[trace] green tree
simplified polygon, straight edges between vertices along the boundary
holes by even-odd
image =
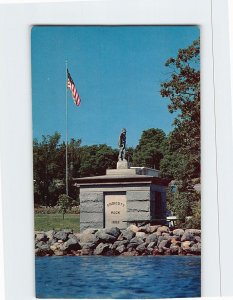
[[[36,139],[34,140],[33,145],[33,159],[34,181],[34,188],[35,200],[36,204],[42,204],[48,206],[53,205],[56,203],[58,195],[61,191],[62,187],[58,185],[56,190],[55,187],[57,183],[55,181],[60,170],[59,161],[56,160],[57,155],[59,146],[60,134],[56,132],[54,135],[42,136],[42,141],[40,142]],[[56,193],[53,193],[55,189]]]
[[[73,199],[65,194],[61,194],[60,196],[59,194],[57,205],[58,203],[59,209],[60,207],[60,212],[62,212],[63,219],[64,221],[64,216],[66,213],[68,209],[72,207]]]
[[[102,145],[83,146],[81,149],[81,156],[80,175],[81,177],[92,176],[104,175],[106,171],[107,168],[115,168],[118,157],[118,151],[113,149],[105,144],[100,144]]]
[[[173,161],[175,155],[177,157],[176,161],[180,161],[183,169],[183,171],[179,172],[179,176],[184,180],[190,180],[193,178],[200,176],[200,42],[198,38],[190,46],[185,49],[180,49],[176,58],[171,58],[167,60],[165,66],[171,69],[171,77],[166,81],[161,84],[161,94],[162,96],[170,99],[168,106],[170,113],[178,113],[174,120],[174,129],[171,134],[167,143],[168,149],[163,161],[161,163],[162,171],[166,172],[167,161]],[[168,170],[171,174],[176,172],[177,165],[175,162],[174,166],[174,170]]]
[[[161,93],[162,97],[169,98],[170,102],[168,105],[169,112],[177,114],[173,122],[174,128],[163,145],[163,151],[164,155],[160,163],[160,168],[162,175],[171,179],[175,179],[177,183],[177,188],[176,192],[170,192],[168,199],[168,207],[188,226],[200,226],[200,193],[195,191],[195,180],[200,180],[200,40],[196,39],[188,48],[180,49],[176,58],[169,58],[165,64],[171,71],[170,78],[161,84]],[[187,216],[192,216],[188,221],[184,218]]]
[[[135,166],[148,167],[158,169],[160,164],[160,161],[163,157],[163,152],[162,145],[166,138],[166,136],[162,129],[159,129],[152,128],[144,131],[143,132],[139,141],[139,143],[133,153],[133,165]]]

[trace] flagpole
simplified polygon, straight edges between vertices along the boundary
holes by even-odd
[[[66,82],[65,86],[66,92],[66,194],[68,197],[68,109],[67,92],[67,73],[68,63],[66,59]]]

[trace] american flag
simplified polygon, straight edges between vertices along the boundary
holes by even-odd
[[[72,95],[75,105],[79,106],[81,102],[80,96],[79,95],[72,78],[67,68],[67,86],[70,90],[72,94]]]

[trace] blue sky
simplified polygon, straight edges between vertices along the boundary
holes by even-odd
[[[40,140],[42,135],[51,135],[56,131],[60,132],[64,141],[65,137],[65,106],[66,82],[65,61],[68,60],[68,68],[79,92],[82,104],[78,107],[74,105],[69,89],[68,92],[68,138],[82,139],[82,145],[101,144],[105,143],[117,149],[118,137],[123,127],[127,128],[127,146],[136,146],[143,130],[151,128],[161,128],[167,133],[171,132],[174,115],[169,113],[167,107],[169,100],[160,96],[160,83],[169,78],[169,70],[164,65],[168,58],[176,56],[178,50],[191,44],[200,34],[198,26],[62,26],[35,26],[32,30],[31,40],[32,44],[32,97],[33,119],[33,137]]]

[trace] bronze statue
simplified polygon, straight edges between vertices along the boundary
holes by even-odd
[[[119,153],[118,160],[125,160],[126,144],[126,130],[127,129],[123,128],[121,134],[120,134],[118,143],[119,147]]]

